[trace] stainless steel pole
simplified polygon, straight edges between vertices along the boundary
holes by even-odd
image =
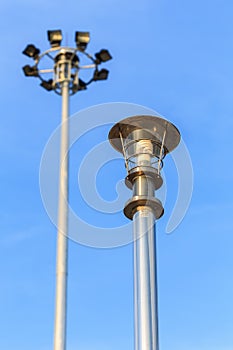
[[[157,269],[157,264],[156,243],[156,224],[154,220],[153,221],[153,225],[152,227],[150,222],[150,229],[148,234],[149,246],[149,251],[150,269],[150,273],[151,295],[151,299],[152,315],[151,313],[152,321],[152,333],[153,347],[151,347],[155,350],[159,350],[159,334],[158,307],[158,296]]]
[[[68,222],[67,210],[68,196],[68,155],[67,153],[69,141],[69,125],[68,121],[69,113],[69,83],[66,79],[62,84],[62,119],[61,134],[60,157],[60,168],[59,191],[58,223],[57,252],[56,282],[56,294],[55,317],[54,347],[54,350],[66,350],[66,319],[67,297],[67,267],[68,261],[67,257],[68,253],[68,240],[67,236]]]
[[[158,333],[158,318],[157,285],[156,251],[155,222],[154,212],[147,206],[140,207],[133,217],[134,225],[134,281],[135,279],[134,288],[135,318],[135,350],[159,350]],[[150,177],[144,176],[138,176],[135,181],[133,187],[133,192],[134,196],[145,196],[149,198],[154,196],[155,187],[154,182]],[[151,159],[150,155],[142,154],[137,156],[139,165],[151,165]],[[141,147],[139,143],[138,148]]]
[[[156,261],[154,219],[154,213],[147,207],[136,212],[134,216],[134,235],[135,239],[134,244],[134,302],[135,306],[134,311],[135,333],[135,350],[159,350],[158,333],[158,319],[156,271]]]

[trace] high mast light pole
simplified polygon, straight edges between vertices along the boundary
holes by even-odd
[[[155,190],[159,189],[163,184],[163,180],[161,176],[161,171],[166,154],[172,151],[180,143],[180,134],[177,128],[168,121],[156,116],[141,115],[127,118],[114,125],[109,133],[109,140],[111,144],[115,149],[123,154],[127,171],[127,175],[125,181],[127,187],[133,190],[133,196],[126,204],[124,210],[125,216],[133,221],[134,255],[134,336],[135,350],[159,350],[158,313],[157,280],[156,251],[155,220],[160,218],[163,214],[164,210],[161,202],[155,196]]]
[[[112,58],[108,50],[104,49],[94,55],[95,57],[86,52],[86,47],[90,40],[90,33],[77,31],[75,35],[76,48],[61,46],[62,40],[62,34],[61,30],[50,30],[47,33],[51,48],[41,54],[39,49],[32,44],[27,45],[23,53],[34,60],[33,66],[27,65],[22,68],[26,77],[37,77],[41,81],[40,85],[48,91],[52,91],[62,96],[61,131],[60,160],[59,194],[58,215],[57,254],[56,281],[55,327],[54,334],[54,350],[66,350],[66,344],[67,288],[67,282],[68,232],[68,188],[69,172],[67,152],[69,144],[69,125],[68,121],[69,113],[69,96],[74,94],[82,90],[86,90],[88,85],[94,81],[107,80],[109,71],[106,69],[99,69],[100,64],[109,60]],[[83,69],[92,69],[94,72],[89,81],[85,82],[78,77]],[[41,61],[45,62],[45,58],[49,58],[51,62],[51,66],[45,69],[40,68]],[[85,58],[90,59],[90,64],[86,65],[82,65],[81,60]],[[50,75],[49,79],[44,79],[44,75]]]

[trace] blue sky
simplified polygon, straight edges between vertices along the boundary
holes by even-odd
[[[88,50],[93,53],[103,47],[110,50],[114,58],[106,67],[110,70],[109,80],[92,86],[85,92],[75,95],[71,100],[71,114],[100,103],[127,102],[146,106],[159,112],[178,126],[192,158],[195,179],[192,202],[185,218],[173,234],[165,235],[165,228],[176,198],[177,186],[177,174],[170,158],[165,163],[168,192],[164,216],[158,223],[158,258],[160,345],[162,350],[231,350],[233,346],[233,293],[232,270],[233,266],[232,243],[232,164],[231,159],[233,118],[232,14],[233,5],[230,0],[183,1],[119,0],[48,2],[44,1],[9,1],[1,4],[0,38],[2,43],[1,58],[1,124],[0,133],[1,171],[1,227],[0,246],[1,272],[0,307],[1,349],[47,350],[52,348],[53,332],[55,277],[56,231],[43,208],[39,186],[39,167],[43,150],[48,139],[60,121],[60,98],[40,88],[36,79],[25,79],[20,68],[29,62],[21,53],[28,43],[34,43],[43,50],[48,48],[46,30],[61,28],[72,45],[75,30],[90,30],[92,39]],[[98,350],[133,349],[133,300],[132,245],[108,250],[90,248],[70,242],[69,267],[69,284],[67,349]],[[101,195],[108,200],[116,195],[112,180],[118,181],[124,174],[123,164],[120,160],[105,170],[106,189],[98,179]],[[90,135],[82,146],[82,155],[93,140]],[[96,220],[100,226],[105,219],[97,216]],[[76,172],[70,177],[74,189]],[[106,138],[108,130],[104,129],[101,135]],[[116,179],[109,177],[114,168]],[[127,222],[120,213],[122,222]]]

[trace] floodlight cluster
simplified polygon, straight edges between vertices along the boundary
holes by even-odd
[[[79,91],[86,90],[88,85],[92,82],[97,81],[106,80],[110,72],[106,68],[99,69],[99,65],[112,59],[112,57],[108,50],[102,49],[93,56],[86,52],[87,45],[90,41],[90,33],[77,31],[75,33],[75,39],[76,47],[73,48],[61,46],[63,37],[61,30],[48,30],[47,35],[51,48],[42,53],[34,44],[28,44],[22,53],[28,57],[33,59],[35,63],[31,66],[26,64],[22,69],[26,77],[35,77],[39,78],[41,82],[40,85],[48,91],[54,91],[59,94],[61,94],[62,84],[65,80],[69,82],[69,87],[70,95],[74,94]],[[79,78],[79,72],[84,69],[93,69],[93,76],[86,82]],[[49,67],[48,69],[42,69],[39,67],[42,59],[46,57],[50,58],[53,62],[53,68]],[[82,57],[80,56],[84,56],[90,60],[92,64],[86,65],[81,65]],[[46,80],[43,76],[47,74],[52,74],[52,78]]]

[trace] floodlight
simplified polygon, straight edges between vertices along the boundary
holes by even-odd
[[[90,33],[88,32],[84,32],[76,31],[75,34],[75,41],[76,43],[78,48],[82,51],[83,51],[86,49],[88,42],[89,44],[90,38]]]
[[[96,63],[99,64],[102,62],[105,62],[112,59],[112,57],[109,52],[108,50],[104,49],[101,50],[101,51],[95,54],[96,59]]]
[[[52,47],[59,47],[61,43],[62,39],[62,31],[60,30],[49,30],[47,31],[48,39]]]
[[[38,70],[36,66],[31,66],[27,65],[22,68],[25,75],[25,76],[32,77],[38,77]]]
[[[109,71],[106,69],[101,69],[100,71],[96,70],[94,74],[93,80],[95,81],[102,80],[106,80],[108,77]]]
[[[33,59],[37,58],[40,52],[41,51],[32,44],[29,44],[29,46],[28,44],[22,53],[27,56],[31,58],[35,58]]]
[[[78,82],[78,84],[76,83],[77,84],[73,84],[72,89],[72,93],[74,94],[79,91],[85,90],[87,89],[87,85],[83,80],[79,79]]]
[[[86,84],[83,80],[79,79],[78,88],[78,90],[86,90],[87,89]]]
[[[52,91],[53,89],[53,80],[51,79],[47,81],[45,80],[43,80],[40,85],[41,86],[48,91]]]

